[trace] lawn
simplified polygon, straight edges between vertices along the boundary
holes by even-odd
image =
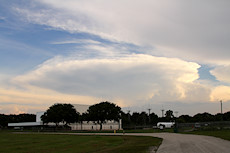
[[[173,131],[173,129],[171,128],[166,128],[162,130],[158,129],[154,129],[152,128],[150,129],[143,129],[129,130],[125,130],[125,133],[156,133],[167,132],[172,133]]]
[[[166,129],[162,130],[158,129],[154,129],[150,128],[152,129],[138,129],[134,130],[136,129],[130,130],[116,130],[115,132],[118,133],[124,133],[122,132],[127,133],[154,133],[167,132],[172,133],[173,131],[172,127],[171,129]],[[66,132],[77,133],[114,133],[114,131],[115,130],[107,130],[103,131],[105,130],[99,131],[90,131],[84,130],[86,131],[68,131]]]
[[[144,153],[152,146],[159,146],[163,140],[159,138],[148,137],[130,136],[90,136],[68,135],[44,134],[18,134],[7,132],[0,132],[0,152],[15,153],[15,152],[20,153],[40,153],[38,152],[47,153],[64,153],[62,152],[69,153],[73,152],[76,153],[119,153],[129,153],[133,152]]]
[[[189,132],[186,132],[186,134],[192,134],[203,135],[212,136],[220,138],[227,140],[229,140],[230,142],[230,130],[228,129],[224,130],[201,130]]]

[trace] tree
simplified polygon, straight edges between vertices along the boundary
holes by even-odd
[[[133,125],[138,125],[138,119],[140,115],[140,113],[136,112],[134,112],[131,117],[131,122],[135,124]]]
[[[223,119],[223,117],[224,115],[220,113],[217,114],[213,117],[215,118],[214,121],[222,121]]]
[[[2,114],[0,114],[0,128],[3,127],[7,127],[9,118],[9,116]]]
[[[148,118],[148,116],[146,112],[141,112],[137,120],[137,124],[139,125],[143,125],[141,126],[146,125]]]
[[[181,115],[177,120],[178,123],[187,123],[192,122],[192,117],[188,115]]]
[[[167,121],[171,121],[174,117],[173,112],[172,110],[167,110],[169,111],[166,111],[165,117]]]
[[[69,125],[67,124],[72,123],[78,121],[79,115],[79,114],[76,110],[73,105],[69,104],[55,104],[50,107],[49,108],[41,117],[42,121],[47,124],[50,122],[52,122],[56,124],[56,128],[58,126],[60,122],[64,123],[65,125]]]
[[[158,123],[158,117],[155,113],[151,113],[150,116],[150,124],[155,125]]]
[[[131,122],[130,118],[130,114],[128,112],[127,114],[123,112],[121,112],[121,115],[123,128],[126,126],[130,126]]]
[[[211,114],[206,112],[204,113],[199,113],[193,116],[193,122],[203,122],[210,121],[214,121],[215,118],[216,117]]]
[[[36,120],[36,115],[34,114],[21,114],[17,115],[17,118],[18,122],[35,122]]]
[[[224,121],[230,121],[230,111],[225,113],[224,112],[223,117]]]
[[[100,123],[100,130],[102,130],[102,124],[106,122],[106,120],[112,120],[119,121],[121,110],[121,108],[112,103],[105,101],[107,102],[101,102],[101,103],[90,106],[88,110],[89,118],[92,121],[96,121],[99,125]]]

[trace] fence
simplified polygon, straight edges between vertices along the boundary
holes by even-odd
[[[204,122],[188,123],[179,123],[178,122],[177,127],[180,132],[187,132],[197,130],[215,130],[230,129],[230,121],[222,121],[218,122]]]

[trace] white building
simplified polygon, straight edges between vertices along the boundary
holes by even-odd
[[[72,130],[100,130],[100,124],[98,124],[94,122],[90,121],[90,122],[85,121],[81,123],[71,123],[70,126]],[[122,129],[121,119],[119,122],[112,120],[114,121],[106,121],[106,123],[104,124],[102,124],[102,130],[117,130]],[[87,111],[90,106],[90,105],[73,104],[74,108],[81,114],[87,112]]]
[[[33,127],[42,126],[43,124],[42,120],[41,122],[41,116],[45,113],[43,112],[37,112],[36,115],[36,122],[28,122],[14,123],[8,123],[8,127],[20,128],[23,127]]]
[[[72,123],[69,125],[71,128],[71,130],[100,130],[100,124],[94,123],[96,122],[88,121],[90,122],[85,121],[81,123]],[[45,113],[43,112],[37,112],[36,115],[36,122],[31,122],[13,123],[8,123],[8,126],[11,127],[19,128],[22,127],[34,127],[43,126],[43,122],[41,120],[41,116]],[[114,121],[106,121],[106,123],[104,124],[102,124],[102,130],[117,130],[122,129],[121,119],[119,122],[112,120]],[[87,112],[87,111],[90,106],[90,105],[73,104],[74,108],[81,114]],[[56,125],[54,123],[49,123],[48,125],[52,126]]]

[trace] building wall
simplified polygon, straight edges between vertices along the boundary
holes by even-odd
[[[91,122],[75,123],[70,124],[71,130],[100,130],[100,124],[96,124],[96,123],[89,121]],[[120,126],[119,122],[113,121],[108,121],[110,122],[106,122],[105,124],[102,124],[102,130],[117,130],[121,129],[121,124]]]
[[[42,122],[41,118],[42,114],[43,116],[45,112],[43,111],[41,112],[37,112],[36,115],[36,122]]]
[[[71,123],[70,126],[72,130],[100,130],[100,124],[94,124],[96,123],[89,121],[91,122],[86,122],[86,121],[81,124],[82,123]],[[107,121],[106,123],[102,125],[102,130],[115,130],[122,129],[121,120],[119,122],[113,121]],[[72,104],[77,111],[81,114],[87,112],[88,108],[90,107],[90,105],[74,104]]]
[[[85,113],[86,113],[88,109],[90,106],[90,105],[76,104],[72,104],[78,113],[79,111],[80,114]]]

